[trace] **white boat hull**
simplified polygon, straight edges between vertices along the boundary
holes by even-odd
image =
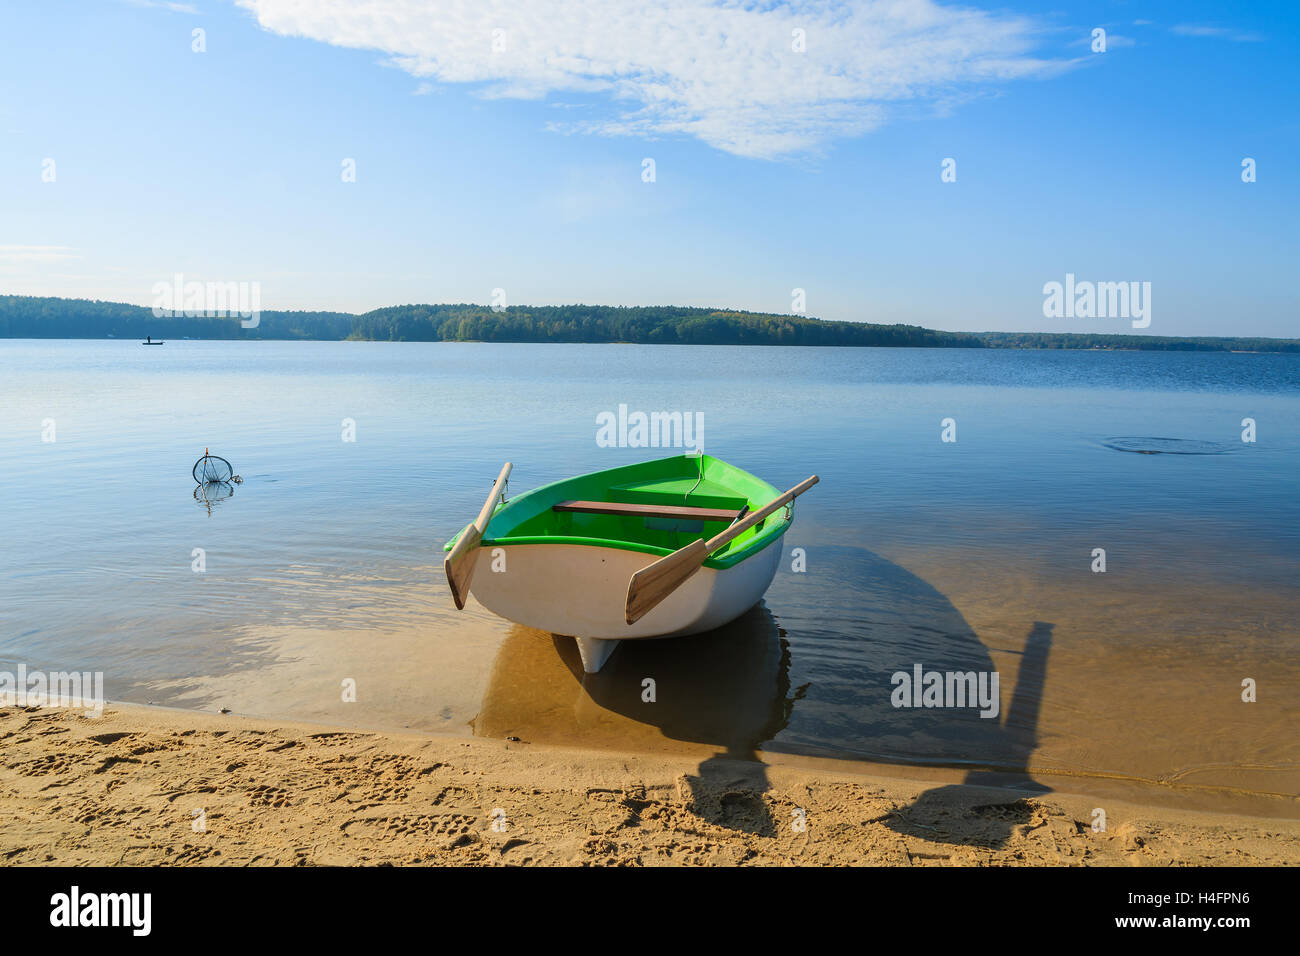
[[[702,568],[632,626],[625,622],[625,606],[628,584],[632,574],[658,559],[653,555],[613,548],[573,544],[528,544],[483,547],[478,550],[471,591],[481,604],[499,616],[531,628],[576,637],[587,673],[598,671],[613,650],[613,641],[684,636],[704,632],[732,621],[759,601],[773,580],[782,552],[780,537],[758,553],[727,569]]]

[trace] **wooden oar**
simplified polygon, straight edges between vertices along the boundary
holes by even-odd
[[[699,539],[635,573],[630,579],[625,608],[625,619],[630,626],[661,602],[700,569],[709,554],[736,538],[775,511],[783,507],[820,480],[814,475],[784,493],[762,508],[749,514],[707,541]]]
[[[463,532],[444,561],[444,569],[457,609],[464,608],[475,566],[477,562],[473,552],[478,546],[492,514],[496,500],[512,468],[512,463],[506,462],[475,522]]]

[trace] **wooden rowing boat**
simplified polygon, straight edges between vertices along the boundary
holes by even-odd
[[[757,603],[773,579],[781,555],[780,540],[792,523],[791,501],[818,481],[814,475],[785,493],[727,462],[705,455],[683,455],[577,476],[504,500],[511,464],[505,464],[477,520],[446,544],[445,570],[457,607],[463,607],[470,590],[482,605],[504,618],[537,629],[576,637],[586,672],[598,672],[621,640],[687,636],[725,625]]]

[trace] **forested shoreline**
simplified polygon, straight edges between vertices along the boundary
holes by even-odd
[[[690,307],[566,306],[515,306],[500,311],[474,304],[407,305],[387,307],[360,314],[319,311],[263,311],[255,328],[244,329],[238,319],[195,316],[155,317],[148,307],[95,300],[0,295],[0,338],[154,338],[486,342],[634,343],[638,344],[1071,349],[1109,349],[1300,352],[1300,340],[1251,337],[1173,337],[1055,332],[948,332],[907,325],[828,321],[810,317]]]

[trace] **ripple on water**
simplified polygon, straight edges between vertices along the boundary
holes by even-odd
[[[1241,443],[1205,441],[1201,440],[1153,437],[1132,438],[1128,437],[1106,438],[1100,443],[1105,447],[1119,451],[1139,454],[1206,455],[1220,455],[1234,452],[1243,447]]]

